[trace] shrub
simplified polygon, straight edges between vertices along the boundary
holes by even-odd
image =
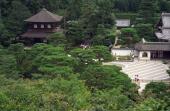
[[[157,38],[154,37],[154,29],[152,25],[153,24],[137,24],[135,28],[136,28],[138,35],[148,41],[153,41]]]
[[[140,39],[137,33],[136,29],[132,28],[125,28],[121,29],[121,36],[122,44],[130,46],[131,45],[136,43],[140,41]]]
[[[170,77],[170,70],[167,70],[167,72],[169,75]]]

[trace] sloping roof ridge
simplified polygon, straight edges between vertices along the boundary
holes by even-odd
[[[33,22],[35,21],[38,22],[37,18],[40,19],[41,18],[42,23],[44,20],[44,23],[48,19],[51,19],[49,21],[54,22],[60,21],[63,17],[53,13],[44,8],[36,14],[29,18],[23,21],[30,22],[34,21]],[[44,16],[42,17],[45,17],[46,19],[45,21],[45,19],[44,19],[39,16],[42,16],[42,15],[46,15]],[[45,16],[47,16],[47,18],[46,17]]]
[[[143,44],[170,44],[170,42],[146,42]]]
[[[163,11],[162,16],[170,16],[170,13],[166,13],[164,12]]]
[[[46,11],[46,13],[52,17],[54,19],[56,19],[57,16],[59,17],[63,17],[58,15],[57,15],[47,10],[48,9],[43,8],[42,10]]]
[[[170,27],[167,27],[163,26],[162,29],[170,29]]]

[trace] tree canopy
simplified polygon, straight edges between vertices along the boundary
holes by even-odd
[[[110,50],[117,36],[119,36],[120,45],[126,47],[130,47],[136,43],[142,38],[144,38],[149,41],[155,41],[154,31],[155,25],[160,17],[160,12],[170,12],[170,0],[0,0],[0,110],[5,111],[169,111],[170,109],[170,94],[169,84],[153,82],[147,85],[145,90],[139,96],[137,85],[132,83],[131,79],[125,74],[121,72],[121,68],[116,66],[104,66],[102,62],[109,62],[113,60]],[[50,11],[65,17],[61,24],[61,28],[65,31],[52,34],[48,38],[47,43],[38,43],[28,47],[20,41],[20,35],[27,29],[27,25],[24,20],[40,11],[43,7]],[[129,28],[122,28],[119,35],[115,24],[115,19],[131,19],[133,26]]]

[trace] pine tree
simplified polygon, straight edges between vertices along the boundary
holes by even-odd
[[[24,26],[24,20],[31,15],[30,12],[27,7],[20,2],[18,1],[13,1],[12,3],[12,7],[8,16],[7,17],[6,21],[5,19],[5,24],[6,28],[8,31],[11,38],[15,38],[17,36],[22,33],[25,27]]]
[[[156,20],[156,13],[158,10],[157,1],[155,0],[142,0],[140,7],[138,18],[137,22],[140,23],[145,23],[143,24],[147,23],[154,24]]]

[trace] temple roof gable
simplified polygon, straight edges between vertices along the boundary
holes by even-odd
[[[44,8],[40,11],[40,12],[25,20],[27,22],[45,22],[43,23],[48,22],[60,22],[61,21],[63,17],[52,13],[48,11]]]

